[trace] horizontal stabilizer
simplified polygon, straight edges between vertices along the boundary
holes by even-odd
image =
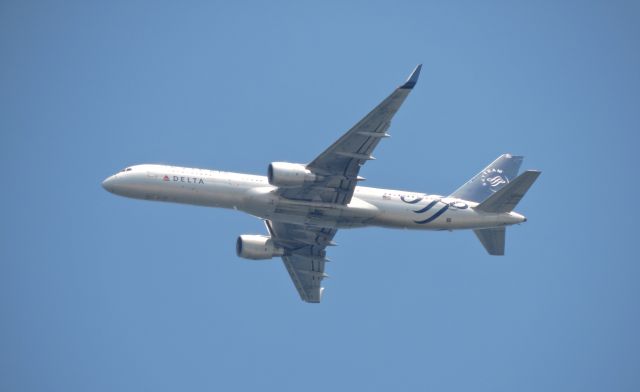
[[[484,247],[490,255],[504,255],[505,243],[505,235],[506,231],[504,227],[499,228],[495,228],[483,229],[474,230],[474,232]]]
[[[500,213],[511,212],[521,200],[525,194],[541,173],[540,171],[528,170],[523,173],[507,184],[476,207],[476,210],[494,213]]]

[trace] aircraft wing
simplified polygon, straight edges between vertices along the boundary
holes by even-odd
[[[275,244],[285,249],[285,254],[282,258],[285,266],[303,302],[320,303],[322,292],[321,281],[327,276],[324,272],[326,246],[330,244],[337,231],[337,229],[311,227],[270,221],[266,219],[265,224]]]
[[[282,196],[292,199],[327,202],[345,205],[350,202],[357,182],[360,168],[366,161],[374,159],[371,154],[382,138],[390,136],[386,133],[392,119],[417,82],[422,65],[418,65],[404,84],[399,87],[339,139],[307,165],[308,169],[323,179],[311,185],[297,188],[287,188],[280,191]]]
[[[291,199],[345,205],[350,202],[357,183],[360,167],[368,160],[374,159],[371,155],[381,139],[388,136],[387,131],[394,116],[417,82],[422,65],[418,65],[406,81],[340,138],[305,167],[317,176],[320,180],[306,186],[278,189],[279,195]],[[320,302],[322,292],[321,281],[326,275],[324,271],[326,248],[331,242],[337,230],[310,225],[299,225],[265,220],[267,228],[276,245],[285,249],[285,254],[282,258],[298,292],[305,302]]]

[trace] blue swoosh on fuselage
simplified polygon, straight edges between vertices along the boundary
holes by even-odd
[[[449,205],[445,205],[444,207],[430,217],[424,220],[420,221],[414,221],[415,223],[420,224],[425,224],[429,223],[433,221],[443,214],[449,207]]]
[[[436,200],[430,203],[425,207],[419,210],[412,211],[415,213],[423,213],[427,211],[437,204],[438,202],[438,200]]]

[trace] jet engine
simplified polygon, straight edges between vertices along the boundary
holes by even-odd
[[[305,165],[285,162],[272,162],[268,168],[268,180],[271,185],[281,187],[294,187],[299,186],[316,181],[316,175],[306,168]]]
[[[236,245],[236,252],[239,257],[255,260],[263,260],[270,259],[277,256],[281,256],[284,254],[284,250],[276,246],[270,236],[258,235],[240,235],[237,240]]]

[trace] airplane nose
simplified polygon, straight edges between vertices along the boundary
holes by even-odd
[[[107,178],[101,184],[104,189],[110,192],[113,192],[113,188],[114,176],[111,176]]]

